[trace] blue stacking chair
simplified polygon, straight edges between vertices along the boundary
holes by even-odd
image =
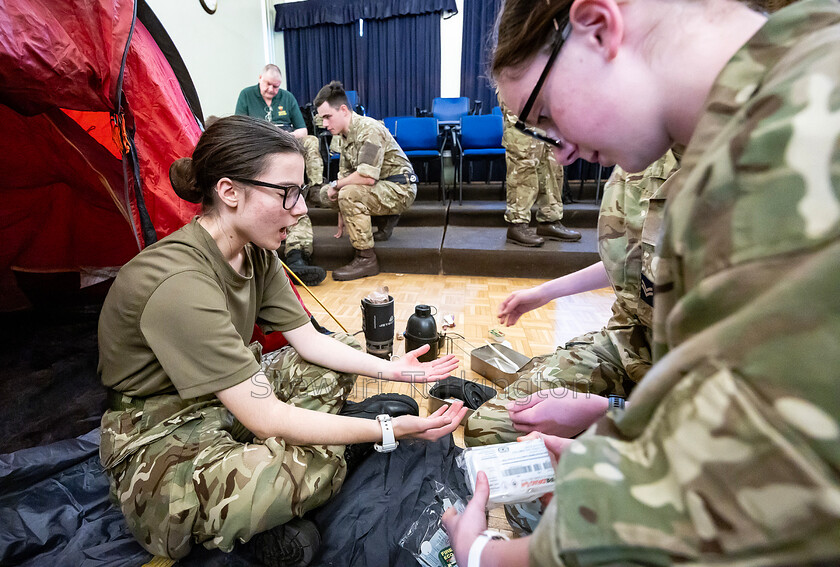
[[[468,97],[450,98],[445,98],[439,97],[432,100],[432,115],[437,118],[440,126],[451,125],[457,125],[462,116],[469,114],[470,108],[470,100]]]
[[[502,116],[503,114],[501,110],[500,106],[497,105],[492,108],[491,114],[496,115]]]
[[[470,162],[477,159],[484,160],[491,160],[505,155],[505,150],[502,146],[503,124],[503,118],[498,114],[462,116],[460,122],[459,151],[460,156],[459,163],[459,204],[462,204],[462,193],[463,163],[465,159]],[[492,160],[489,167],[492,172]]]
[[[470,99],[467,97],[454,97],[450,98],[442,97],[433,98],[432,107],[432,115],[438,119],[439,128],[443,130],[444,138],[444,142],[448,144],[453,153],[453,165],[458,165],[454,161],[455,152],[458,145],[458,130],[460,123],[460,117],[470,114]]]
[[[391,132],[392,136],[396,136],[396,125],[398,120],[402,120],[408,118],[414,118],[411,116],[400,116],[396,117],[387,117],[383,118],[383,122],[390,132]]]
[[[441,201],[444,200],[443,173],[443,163],[442,159],[443,143],[439,134],[438,120],[432,117],[396,117],[394,127],[395,139],[406,155],[410,160],[415,159],[423,161],[426,174],[424,179],[428,179],[428,162],[437,159],[440,165],[439,191]]]

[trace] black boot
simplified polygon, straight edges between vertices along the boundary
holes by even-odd
[[[372,419],[381,414],[387,414],[393,417],[404,415],[419,415],[419,408],[417,402],[409,396],[395,393],[388,393],[371,396],[360,402],[346,401],[344,407],[339,411],[339,415]]]
[[[419,406],[413,398],[405,395],[393,393],[373,395],[360,402],[347,401],[343,408],[339,411],[339,415],[370,419],[375,419],[377,415],[386,414],[396,417],[402,415],[419,415]],[[373,443],[357,443],[346,446],[344,456],[348,471],[348,475],[354,471],[374,450]]]
[[[294,518],[285,524],[256,535],[253,539],[253,552],[258,561],[269,567],[306,567],[312,562],[321,544],[321,539],[319,531],[313,522],[299,518]]]
[[[308,286],[315,286],[321,283],[326,277],[326,272],[323,268],[310,264],[311,257],[300,249],[294,249],[286,254],[286,258],[285,262],[288,267],[302,282]]]
[[[383,221],[381,226],[379,226],[377,231],[373,235],[374,241],[387,241],[391,236],[394,229],[398,223],[401,215],[387,215],[380,217]]]

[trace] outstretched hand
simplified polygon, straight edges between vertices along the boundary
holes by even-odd
[[[443,524],[449,536],[456,559],[457,565],[467,565],[469,550],[476,538],[487,528],[486,507],[489,496],[489,484],[486,474],[480,470],[477,475],[477,479],[473,497],[467,505],[465,510],[462,514],[458,513],[454,506],[445,511],[442,517]]]
[[[411,415],[405,415],[394,418],[394,431],[397,438],[407,437],[432,441],[448,435],[456,429],[466,414],[467,410],[462,401],[458,401],[450,405],[443,405],[436,411],[425,418]]]
[[[417,358],[428,352],[430,347],[427,343],[420,347],[408,352],[401,358],[390,363],[390,375],[386,377],[393,381],[418,383],[435,382],[446,378],[458,367],[459,361],[454,355],[447,355],[428,362],[420,362]]]
[[[506,326],[512,326],[526,313],[542,306],[549,302],[551,298],[544,297],[538,286],[532,288],[514,291],[502,302],[499,308],[498,317],[500,323]]]
[[[541,390],[526,397],[513,400],[505,406],[516,430],[525,433],[536,431],[546,434],[562,437],[573,437],[586,429],[606,413],[609,400],[601,396],[579,393],[561,387],[547,390]]]

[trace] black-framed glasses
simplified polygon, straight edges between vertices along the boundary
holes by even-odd
[[[308,185],[301,186],[295,185],[279,185],[257,180],[235,177],[229,177],[231,180],[256,186],[274,189],[282,192],[282,194],[277,194],[277,198],[282,198],[282,205],[284,209],[291,210],[302,196],[305,200],[308,195],[310,188]]]
[[[558,148],[562,148],[564,144],[561,140],[549,137],[533,128],[527,126],[525,122],[560,50],[571,32],[571,24],[567,16],[564,20],[564,25],[562,31],[555,18],[554,23],[558,33],[545,66],[514,126],[518,130],[531,137],[549,144]]]

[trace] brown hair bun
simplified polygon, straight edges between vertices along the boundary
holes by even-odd
[[[192,157],[183,157],[173,162],[169,170],[169,176],[170,182],[176,194],[183,200],[193,203],[200,203],[202,200],[202,193],[197,186]]]

